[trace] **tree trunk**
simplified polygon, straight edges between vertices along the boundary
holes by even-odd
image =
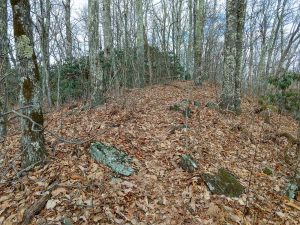
[[[111,11],[110,9],[111,5],[111,1],[109,0],[104,0],[103,3],[103,11],[104,21],[103,25],[104,43],[104,56],[106,59],[107,63],[105,69],[105,73],[104,75],[107,80],[110,80],[112,75],[114,80],[116,88],[118,88],[118,80],[115,73],[115,61],[113,45],[113,40],[111,22]]]
[[[100,52],[99,45],[99,0],[88,0],[88,13],[89,47],[89,67],[91,79],[92,92],[91,95],[91,107],[96,107],[104,102],[103,91],[103,71],[100,63],[99,56],[99,50]]]
[[[22,131],[21,146],[22,144],[22,167],[25,168],[33,164],[44,161],[46,157],[46,151],[44,146],[43,117],[41,104],[40,81],[40,77],[36,57],[34,51],[32,29],[32,24],[30,16],[30,7],[29,0],[10,0],[13,12],[13,23],[16,51],[16,55],[18,63],[18,71],[20,75],[20,106],[22,109],[21,125]]]
[[[71,20],[71,8],[70,1],[72,0],[64,0],[63,5],[64,3],[65,15],[65,20],[66,38],[66,57],[69,61],[70,60],[73,58],[72,51],[72,37]]]
[[[145,85],[145,77],[144,52],[144,32],[143,13],[143,1],[141,0],[136,0],[136,4],[137,22],[137,56],[138,74],[138,78],[137,76],[138,84],[141,88],[142,87]]]
[[[187,71],[189,75],[189,76],[193,77],[193,53],[192,55],[193,49],[193,34],[194,36],[193,27],[193,0],[188,0],[188,4],[189,20],[189,33],[188,44],[187,61],[186,63],[187,67]]]
[[[43,90],[45,90],[45,96],[47,100],[49,108],[50,107],[52,106],[51,97],[51,92],[49,82],[49,71],[50,63],[49,44],[49,40],[50,20],[50,15],[51,9],[50,0],[46,0],[46,5],[43,4],[44,1],[40,0],[40,13],[39,24],[40,40],[41,56],[42,60],[43,76]]]
[[[243,36],[245,16],[245,11],[246,5],[245,0],[240,0],[236,1],[232,0],[226,0],[226,29],[225,33],[224,56],[224,66],[223,83],[221,96],[221,100],[220,104],[221,108],[231,110],[236,112],[240,112],[240,98],[241,62],[242,54]]]
[[[195,35],[194,46],[194,75],[193,75],[195,83],[200,86],[203,80],[203,74],[201,74],[201,67],[202,53],[203,37],[204,17],[204,0],[196,0],[195,13],[196,20],[195,21],[195,32],[194,37]]]
[[[6,76],[7,70],[9,66],[8,50],[8,41],[7,12],[7,0],[2,0],[0,3],[0,139],[4,137],[6,135],[7,129],[6,130],[7,124],[7,116],[1,116],[1,114],[6,112],[5,111],[7,110],[6,91]]]

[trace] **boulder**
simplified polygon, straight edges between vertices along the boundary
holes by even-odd
[[[106,145],[102,143],[96,142],[91,145],[90,150],[91,156],[98,162],[103,164],[108,167],[113,171],[118,174],[126,176],[130,176],[135,171],[131,165],[132,163],[132,159],[128,155],[128,154],[122,151],[110,146]]]
[[[219,169],[217,174],[213,175],[208,173],[203,173],[202,176],[203,179],[208,188],[213,194],[224,195],[228,197],[238,197],[242,194],[243,194],[245,189],[240,183],[237,179],[235,175],[226,169],[222,168],[220,169]]]

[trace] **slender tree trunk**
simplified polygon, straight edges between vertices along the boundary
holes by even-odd
[[[113,77],[116,88],[118,88],[118,79],[115,72],[116,71],[115,64],[115,58],[113,44],[112,28],[111,23],[111,11],[110,9],[111,5],[111,1],[109,0],[104,0],[103,3],[103,10],[104,22],[103,26],[104,42],[104,55],[108,63],[105,69],[105,75],[106,79],[110,80],[112,75]]]
[[[22,149],[22,167],[24,168],[36,163],[44,161],[46,157],[46,151],[44,145],[43,119],[42,106],[41,108],[40,77],[36,57],[34,51],[32,29],[32,25],[30,15],[30,5],[29,0],[10,0],[13,12],[13,23],[16,51],[16,55],[18,63],[18,71],[20,75],[20,105],[23,109],[22,112],[23,116],[21,118],[22,137],[21,141]]]
[[[49,82],[49,69],[50,65],[49,42],[50,19],[50,15],[51,9],[50,0],[46,0],[46,5],[44,5],[44,1],[40,0],[40,16],[39,21],[40,43],[42,60],[43,82],[43,90],[45,90],[45,96],[47,100],[49,108],[50,107],[52,106],[51,97],[51,92]]]
[[[136,4],[137,22],[137,55],[138,75],[138,84],[141,88],[142,87],[145,85],[145,69],[144,58],[145,60],[144,53],[144,24],[143,20],[144,16],[143,9],[143,1],[141,0],[136,0]]]
[[[196,0],[195,13],[196,20],[195,23],[195,34],[194,47],[194,75],[193,75],[195,83],[198,85],[201,85],[203,78],[201,72],[202,49],[203,41],[203,37],[204,17],[204,0]]]
[[[103,71],[100,63],[99,56],[99,4],[99,0],[88,0],[88,19],[89,41],[89,62],[91,81],[92,90],[91,97],[91,107],[96,107],[104,102],[103,91]]]
[[[187,61],[187,71],[191,77],[192,79],[193,77],[193,46],[193,39],[194,35],[193,28],[193,0],[188,0],[188,4],[189,20],[189,35],[188,44]]]
[[[71,20],[71,8],[70,1],[72,0],[64,0],[63,5],[64,3],[65,15],[65,20],[66,38],[66,47],[65,45],[66,51],[66,57],[69,61],[70,60],[73,58],[72,47],[72,37]]]
[[[6,91],[6,81],[7,71],[9,67],[8,48],[8,39],[7,12],[7,0],[2,0],[0,3],[0,139],[4,137],[6,135],[7,129],[6,130],[7,124],[7,116],[1,116],[1,114],[5,112],[7,110]]]

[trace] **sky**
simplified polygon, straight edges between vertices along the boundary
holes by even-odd
[[[88,2],[88,0],[75,0],[71,1],[72,5],[74,8],[75,9],[79,9],[85,6],[87,6]]]

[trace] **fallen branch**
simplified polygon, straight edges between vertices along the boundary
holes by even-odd
[[[21,224],[22,225],[26,225],[30,224],[34,216],[40,213],[40,212],[45,206],[47,202],[52,196],[52,195],[51,191],[58,185],[58,181],[54,181],[48,188],[44,195],[41,197],[32,205],[27,209],[25,211],[23,216],[23,220]]]
[[[37,215],[45,206],[48,200],[51,198],[52,194],[49,192],[48,192],[35,202],[32,206],[25,210],[23,218],[23,221],[21,225],[27,225],[31,223],[31,221],[35,215]]]

